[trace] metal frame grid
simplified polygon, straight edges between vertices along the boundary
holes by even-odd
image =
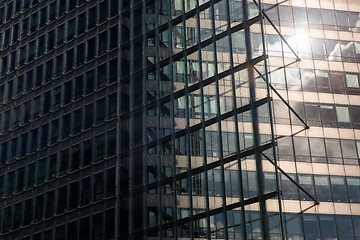
[[[266,159],[261,154],[268,149],[274,157],[275,138],[265,141],[260,138],[258,116],[258,107],[265,106],[271,111],[271,101],[269,94],[264,98],[257,98],[256,93],[258,75],[254,68],[258,66],[264,66],[266,61],[264,42],[260,41],[261,52],[256,52],[252,35],[253,27],[260,27],[262,33],[262,11],[251,3],[252,13],[247,1],[192,1],[175,1],[168,5],[160,1],[130,2],[131,7],[123,11],[123,16],[129,17],[128,23],[130,31],[129,42],[124,43],[125,48],[129,49],[130,67],[129,81],[122,86],[122,95],[126,89],[130,100],[127,110],[120,112],[120,128],[128,129],[129,144],[120,150],[119,168],[128,168],[129,175],[129,192],[119,197],[119,207],[124,209],[118,218],[128,218],[129,239],[218,238],[230,239],[236,237],[247,239],[261,235],[262,239],[283,238],[280,207],[278,180],[274,182],[274,187],[270,190],[265,186],[263,164]],[[244,193],[247,180],[244,162],[254,159],[256,193],[250,196]],[[228,196],[227,173],[230,164],[236,166],[239,197],[234,199]],[[251,145],[243,148],[241,122],[245,114],[250,118]],[[266,208],[270,199],[276,200],[278,211],[270,221],[278,221],[277,229],[270,230],[269,218],[273,215]],[[232,51],[236,33],[241,33],[244,41],[244,51],[239,55]],[[230,153],[225,152],[225,134],[229,131],[234,132],[235,149]],[[209,130],[217,132],[214,142],[219,145],[215,157],[208,153],[212,143],[207,142]],[[214,170],[219,170],[218,195],[214,196],[211,192],[212,187],[210,181]],[[241,3],[242,18],[234,21],[234,11],[231,7],[234,2]],[[208,95],[212,96],[215,102],[212,116],[207,115]],[[202,175],[204,192],[199,196],[195,179]],[[194,117],[193,95],[201,96],[198,103],[198,119]],[[223,109],[223,97],[226,94],[230,95],[231,109]],[[210,56],[213,63],[213,74],[209,76],[205,63]],[[229,91],[224,93],[222,83],[225,79],[229,83]],[[188,41],[190,31],[195,31],[194,44]],[[136,31],[137,21],[142,21],[142,34]],[[180,101],[184,104],[182,118],[178,114]],[[183,151],[179,157],[178,141],[183,141]],[[199,32],[205,29],[210,31],[209,37],[205,37]],[[220,5],[225,6],[223,16],[219,16]],[[193,64],[198,66],[197,73],[191,74]],[[222,68],[221,62],[229,62],[227,70]],[[234,212],[240,212],[239,219],[232,219]],[[179,82],[176,77],[183,72],[183,80]],[[223,45],[230,46],[227,51],[222,50]],[[242,54],[244,60],[234,60]],[[277,167],[273,167],[273,171],[277,178]],[[226,127],[226,123],[233,123],[231,128]],[[239,90],[249,92],[242,96]],[[245,103],[238,102],[241,98],[246,99]],[[224,59],[224,54],[228,54],[228,59]],[[135,13],[143,14],[142,18]],[[142,61],[141,67],[137,61]],[[149,111],[154,112],[149,117]],[[149,135],[149,128],[153,129]]]

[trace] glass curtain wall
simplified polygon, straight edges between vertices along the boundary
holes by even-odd
[[[260,134],[272,130],[269,93],[258,92],[258,88],[266,89],[266,83],[259,74],[266,76],[261,18],[259,14],[259,2],[232,0],[165,0],[141,1],[133,0],[128,4],[123,2],[121,17],[121,80],[119,87],[120,101],[120,159],[118,163],[120,187],[119,192],[119,236],[130,239],[192,239],[196,238],[219,239],[281,239],[282,233],[278,193],[276,168],[263,155],[273,158],[273,139],[271,135]]]

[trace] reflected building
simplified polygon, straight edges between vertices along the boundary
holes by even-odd
[[[303,124],[291,111],[284,111],[285,104],[274,94],[274,125],[276,136],[288,136],[278,141],[277,151],[280,168],[301,185],[314,199],[312,199],[299,188],[294,188],[290,180],[281,173],[281,182],[284,226],[287,239],[358,239],[360,235],[360,223],[359,198],[360,176],[359,157],[360,152],[359,125],[360,121],[359,94],[359,71],[360,53],[359,22],[360,2],[351,0],[344,1],[336,0],[316,1],[298,1],[286,2],[266,12],[270,20],[265,23],[267,50],[269,61],[271,82],[289,104],[308,125],[309,129],[296,135]],[[264,2],[264,8],[268,9],[278,2],[270,0]],[[271,26],[271,21],[281,32],[284,40],[279,37]],[[285,42],[286,40],[301,60],[295,63],[296,57]],[[286,65],[285,69],[280,67]]]
[[[2,239],[44,240],[53,239],[338,239],[360,239],[360,133],[359,64],[360,60],[359,23],[360,4],[353,0],[298,0],[277,5],[276,0],[255,1],[241,0],[14,0],[0,2],[0,233]]]

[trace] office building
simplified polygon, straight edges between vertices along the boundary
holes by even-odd
[[[9,0],[0,2],[0,233],[2,239],[46,240],[53,239],[360,239],[360,130],[359,64],[360,58],[359,3],[354,0],[294,0],[276,5],[276,0],[257,1],[217,0]]]
[[[284,104],[274,93],[274,126],[277,136],[283,135],[291,136],[278,141],[278,158],[280,167],[303,187],[306,192],[317,200],[318,204],[300,189],[294,188],[292,183],[282,173],[283,215],[286,239],[360,239],[359,179],[360,169],[359,164],[360,144],[359,133],[360,109],[359,89],[360,17],[360,1],[324,0],[316,1],[294,0],[285,2],[267,12],[267,16],[282,34],[284,40],[279,36],[269,22],[266,23],[267,53],[271,82],[281,95],[309,126],[308,130],[296,134],[304,124],[290,111],[284,111]],[[288,43],[301,60],[294,63],[296,57],[284,41]],[[266,10],[277,1],[264,1]]]

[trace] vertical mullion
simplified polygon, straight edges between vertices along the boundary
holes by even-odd
[[[121,77],[121,66],[122,62],[121,53],[121,49],[118,47],[121,40],[122,25],[123,19],[117,14],[116,18],[118,18],[119,25],[117,34],[117,38],[118,42],[116,47],[118,52],[117,55],[117,69],[118,69],[116,78],[117,90],[117,110],[116,108],[117,113],[116,136],[116,166],[115,183],[116,181],[115,188],[116,201],[115,210],[115,231],[114,229],[115,235],[115,239],[120,237],[119,227],[120,223],[119,219],[123,217],[120,214],[120,205],[121,201],[120,196],[120,190],[121,182],[120,184],[121,175],[120,177],[121,171],[121,163],[119,155],[120,151],[121,142],[121,126],[120,128],[121,119],[117,116],[120,116],[121,108],[120,110],[121,104],[121,91],[122,93],[121,85],[117,79],[120,74]],[[122,9],[122,5],[118,1],[118,7],[120,13]]]
[[[210,209],[208,185],[208,180],[207,182],[208,176],[207,162],[206,145],[206,134],[204,122],[205,122],[205,113],[204,92],[204,87],[202,83],[203,79],[202,61],[201,48],[202,47],[199,47],[198,52],[199,61],[200,81],[201,106],[201,110],[202,114],[201,118],[202,124],[202,137],[205,141],[202,141],[202,147],[203,151],[204,152],[200,153],[203,157],[203,163],[205,167],[204,172],[203,171],[205,178],[205,187],[206,215],[206,227],[207,239],[211,239],[210,226],[210,217],[209,213]],[[197,42],[200,43],[201,41],[201,36],[200,32],[201,26],[200,21],[200,13],[198,9],[197,10],[197,25],[198,37]],[[196,5],[199,6],[199,0],[196,0]]]
[[[242,175],[243,175],[241,163],[241,159],[239,157],[237,160],[238,184],[239,184],[240,200],[242,202],[244,202],[243,181]],[[241,149],[240,148],[239,130],[238,121],[238,115],[234,114],[235,137],[236,145],[236,152],[239,153]],[[242,226],[241,230],[242,238],[246,240],[246,225],[245,210],[245,206],[241,204],[241,220]],[[236,97],[237,99],[236,93],[236,89],[234,73],[232,70],[231,74],[231,78],[232,94],[233,108],[237,110]],[[229,37],[230,65],[233,70],[234,64],[233,54],[232,43],[232,39],[230,34],[229,33]],[[228,23],[227,24],[229,29],[231,28],[230,7],[231,1],[233,0],[226,0],[227,4],[227,19]]]
[[[188,71],[187,56],[184,52],[183,55],[184,67],[185,75],[184,73],[185,79],[185,86],[186,92],[185,94],[186,98],[185,103],[186,101],[186,109],[185,113],[186,123],[186,133],[187,131],[186,138],[186,152],[188,165],[187,174],[187,185],[188,189],[187,189],[189,196],[188,195],[189,207],[189,214],[190,218],[189,227],[190,239],[194,239],[193,228],[193,221],[192,217],[193,215],[193,211],[192,186],[191,182],[192,178],[192,176],[189,170],[191,170],[192,166],[191,161],[191,150],[190,152],[191,147],[190,134],[191,134],[189,130],[190,124],[190,113],[189,106],[190,106],[188,86],[189,86],[189,79],[187,73]],[[182,0],[182,32],[183,44],[183,48],[186,49],[186,27],[185,23],[186,19],[185,14],[185,8],[186,0]]]
[[[141,24],[142,24],[141,38],[142,50],[142,72],[141,76],[142,86],[142,109],[141,107],[142,115],[142,130],[143,128],[142,137],[142,144],[146,143],[147,137],[147,113],[145,104],[146,104],[147,85],[146,84],[146,71],[144,71],[144,66],[146,66],[146,38],[144,34],[143,34],[146,30],[145,16],[146,12],[146,3],[141,1],[140,5],[142,9],[141,13],[142,20]],[[144,145],[141,149],[142,161],[142,186],[145,186],[147,182],[147,149]],[[143,217],[142,222],[143,228],[147,226],[147,213],[148,215],[147,206],[147,194],[146,187],[142,187],[142,199]],[[147,239],[147,232],[143,232],[143,236]]]
[[[171,21],[169,21],[168,26],[168,33],[169,43],[168,52],[170,57],[169,60],[169,65],[170,69],[169,70],[171,78],[171,92],[172,94],[175,90],[174,85],[174,71],[172,55],[173,50],[172,27]],[[178,239],[177,226],[177,218],[178,220],[177,211],[178,207],[177,206],[178,203],[177,198],[176,183],[176,179],[174,179],[172,183],[172,187],[173,189],[172,193],[173,201],[172,200],[173,208],[173,216],[174,223],[173,227],[174,235],[174,239]],[[177,164],[175,148],[175,143],[176,139],[173,135],[172,140],[172,151],[171,155],[172,159],[172,173],[173,177],[176,173],[177,169]],[[173,94],[170,95],[171,101],[171,106],[170,114],[172,131],[175,132],[175,125],[176,127],[175,120],[175,113],[174,115],[175,109],[175,100]],[[168,8],[169,18],[171,20],[172,12],[171,4],[168,4]]]
[[[249,88],[250,98],[250,102],[252,121],[253,137],[255,152],[256,173],[258,189],[261,220],[262,236],[264,240],[270,239],[268,220],[266,210],[266,201],[263,197],[264,193],[264,178],[262,166],[262,161],[261,152],[259,152],[260,141],[258,120],[257,109],[254,105],[256,99],[254,71],[252,65],[248,69]],[[248,62],[252,60],[251,35],[250,31],[250,27],[246,22],[245,29],[246,55],[247,61]],[[247,0],[243,2],[244,20],[246,21],[249,19],[248,6]]]
[[[227,216],[226,207],[225,182],[224,163],[222,162],[223,156],[222,134],[221,121],[219,117],[221,113],[220,99],[219,82],[218,73],[219,75],[218,68],[217,49],[216,45],[216,41],[215,38],[213,42],[214,50],[215,70],[215,74],[216,82],[215,80],[216,90],[217,115],[218,135],[219,147],[218,152],[219,150],[219,158],[221,162],[221,172],[220,170],[222,184],[221,185],[222,191],[222,195],[223,217],[224,223],[225,239],[228,239]],[[212,26],[213,36],[216,36],[215,13],[214,4],[212,4],[211,12],[213,17],[212,18]]]
[[[159,46],[160,40],[159,31],[157,27],[155,27],[154,43],[156,51],[155,52],[155,67],[156,91],[155,96],[157,101],[156,108],[156,128],[157,142],[156,151],[157,155],[156,166],[156,180],[159,184],[161,180],[161,157],[162,143],[158,140],[161,135],[161,104],[158,100],[161,96],[160,92],[161,90],[161,76],[158,62],[160,61],[159,51],[160,52]],[[160,205],[161,203],[162,185],[158,184],[156,191],[157,195],[157,220],[156,224],[159,226],[161,224],[160,219],[161,212]],[[158,21],[159,11],[159,0],[155,0],[155,24],[157,25]]]
[[[274,163],[276,180],[276,184],[278,195],[279,216],[280,220],[280,224],[282,239],[285,239],[285,228],[284,230],[285,225],[282,208],[281,200],[280,183],[280,179],[278,167],[278,159],[277,157],[275,145],[273,145],[272,150],[273,155],[274,159]],[[271,133],[271,139],[273,143],[275,140],[275,134],[273,118],[273,110],[271,106],[272,100],[271,102],[270,94],[269,77],[267,60],[265,58],[264,65],[265,73],[266,87],[268,98],[267,97],[268,103],[269,119],[270,123]],[[263,13],[263,7],[261,1],[262,0],[259,0],[258,4],[259,6],[259,11],[261,22],[262,43],[264,55],[266,52],[265,34],[264,27],[264,22],[262,17]],[[291,118],[290,116],[290,120],[291,122]]]
[[[134,230],[134,213],[134,193],[132,190],[134,187],[134,170],[135,172],[134,163],[134,153],[132,149],[134,148],[134,113],[133,111],[134,107],[134,103],[133,99],[132,94],[134,90],[134,86],[133,82],[134,80],[133,76],[134,68],[134,58],[133,54],[134,48],[134,12],[132,7],[134,0],[130,0],[129,7],[130,17],[129,22],[130,20],[130,39],[129,46],[130,50],[129,59],[130,66],[129,87],[129,108],[130,112],[129,123],[129,177],[129,187],[130,191],[129,196],[129,239],[135,239],[133,234]]]

